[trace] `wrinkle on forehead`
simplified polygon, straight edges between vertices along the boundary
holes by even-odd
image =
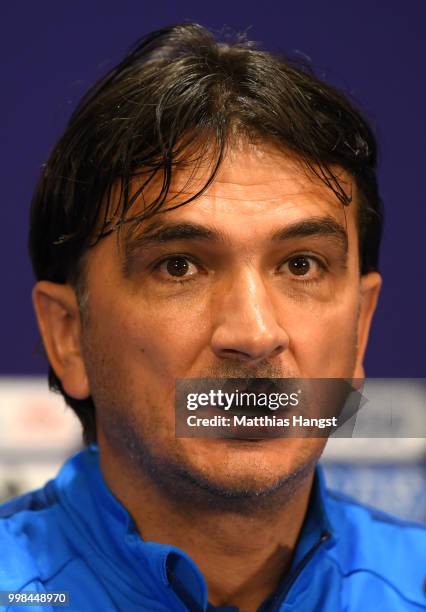
[[[333,169],[342,181],[355,191],[352,205],[344,206],[331,189],[299,162],[296,157],[266,145],[263,149],[251,147],[241,151],[229,150],[212,184],[199,196],[191,202],[175,208],[180,202],[184,202],[202,188],[210,175],[210,169],[206,164],[195,172],[190,168],[177,169],[174,174],[169,197],[158,212],[144,219],[138,218],[144,211],[144,205],[154,201],[160,191],[162,182],[157,178],[127,212],[128,223],[117,225],[119,231],[113,234],[117,239],[116,245],[119,257],[127,240],[143,231],[155,218],[182,223],[196,223],[214,226],[223,231],[230,231],[241,252],[251,247],[274,229],[315,217],[331,216],[345,229],[349,239],[350,251],[355,253],[357,229],[357,205],[356,182],[341,168]],[[120,206],[114,198],[120,198],[121,187],[116,185],[111,200],[111,211],[114,217],[109,217],[111,225],[120,221]],[[130,199],[142,183],[143,178],[135,177],[129,189]],[[188,176],[192,182],[188,185]],[[106,242],[111,243],[106,236]]]
[[[297,206],[302,205],[302,200],[311,201],[319,199],[340,206],[338,198],[319,178],[314,175],[296,155],[281,150],[269,143],[252,144],[247,142],[245,146],[229,148],[213,181],[200,197],[205,201],[211,203],[219,199],[231,202],[239,201],[254,206],[265,203],[283,204],[284,197],[290,207],[292,199],[298,199]],[[175,170],[169,191],[163,207],[166,209],[185,201],[203,188],[211,171],[211,165],[203,163],[196,168]],[[333,167],[332,170],[347,193],[351,194],[353,190],[353,180],[347,172],[339,167]],[[145,201],[152,201],[161,189],[162,177],[158,176],[145,192]],[[139,182],[136,178],[134,188],[136,192]]]
[[[252,216],[264,211],[267,204],[270,211],[281,209],[291,216],[311,206],[332,209],[339,218],[346,217],[346,210],[333,191],[314,175],[296,155],[282,150],[268,142],[252,143],[245,141],[229,146],[216,175],[214,180],[204,192],[189,204],[183,204],[190,198],[202,190],[212,171],[212,160],[205,159],[191,167],[175,167],[166,199],[158,212],[166,213],[183,203],[181,210],[191,207],[219,214],[226,214],[235,211],[235,204],[238,203],[239,214]],[[143,214],[149,204],[159,196],[163,183],[163,174],[159,172],[126,212],[125,216],[129,221],[134,217]],[[108,225],[113,225],[122,219],[122,205],[120,201],[123,186],[117,183],[112,192],[107,213]],[[354,180],[345,170],[334,166],[332,170],[347,193],[356,192]],[[143,186],[146,175],[142,174],[134,177],[129,188],[129,199]],[[350,208],[356,208],[355,200]]]

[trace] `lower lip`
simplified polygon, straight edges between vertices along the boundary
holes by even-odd
[[[236,444],[240,446],[256,446],[260,445],[269,444],[268,445],[274,442],[282,441],[282,438],[274,438],[261,438],[257,439],[241,438],[218,438],[216,439],[227,443]]]

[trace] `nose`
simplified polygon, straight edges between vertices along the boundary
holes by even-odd
[[[276,357],[288,347],[289,341],[288,335],[277,319],[277,313],[261,275],[256,270],[249,270],[235,278],[221,297],[216,304],[217,317],[211,341],[212,349],[216,356],[220,358],[256,363],[262,360]]]

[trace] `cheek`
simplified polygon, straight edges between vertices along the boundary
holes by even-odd
[[[309,313],[299,319],[290,332],[292,352],[300,373],[306,377],[342,377],[351,376],[355,363],[357,339],[358,305],[358,300],[354,297],[323,308],[319,311]]]
[[[189,304],[158,300],[152,304],[149,300],[131,298],[130,300],[96,306],[96,323],[91,331],[91,335],[104,354],[109,355],[108,359],[116,362],[118,369],[133,372],[137,369],[139,378],[148,379],[174,378],[186,376],[191,365],[208,344],[208,317],[205,304],[201,301]],[[113,321],[113,324],[102,325],[101,321]]]

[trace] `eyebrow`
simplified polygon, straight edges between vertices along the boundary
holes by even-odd
[[[151,224],[139,233],[131,232],[124,238],[124,253],[122,269],[125,276],[129,275],[138,253],[151,247],[175,241],[200,241],[214,243],[230,244],[231,240],[227,234],[213,227],[188,222],[180,223],[167,223],[158,221]],[[292,223],[274,232],[271,237],[272,242],[277,243],[292,239],[307,237],[319,237],[323,236],[331,238],[342,249],[346,260],[348,249],[348,238],[346,229],[330,216],[314,217]]]
[[[331,216],[325,216],[323,217],[314,217],[291,224],[282,229],[276,231],[272,236],[272,241],[277,242],[294,238],[314,236],[326,236],[334,239],[346,254],[348,250],[348,237],[346,229]]]

